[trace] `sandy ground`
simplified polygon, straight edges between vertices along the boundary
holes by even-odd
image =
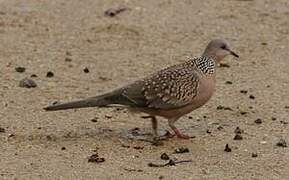
[[[289,102],[288,98],[289,86],[289,0],[183,0],[179,1],[165,0],[127,0],[123,1],[101,0],[68,0],[0,0],[0,66],[1,70],[0,87],[0,126],[4,132],[0,132],[0,179],[195,179],[289,179],[289,148],[276,146],[281,138],[289,143],[288,124]],[[217,92],[207,105],[182,118],[177,124],[182,131],[196,137],[189,140],[181,140],[174,138],[166,141],[160,146],[155,146],[148,142],[139,140],[142,137],[151,138],[141,133],[151,133],[151,124],[139,114],[130,114],[124,109],[86,109],[57,112],[46,112],[41,109],[56,100],[65,101],[96,95],[127,83],[164,67],[184,61],[188,55],[199,56],[208,42],[214,38],[225,38],[230,42],[231,46],[241,57],[238,62],[229,56],[224,62],[231,67],[219,67],[217,74]],[[174,160],[192,160],[192,162],[163,167],[149,167],[148,163],[164,164],[168,162],[160,159],[161,153],[166,153]],[[128,6],[130,10],[123,12],[112,18],[103,16],[105,10],[119,5]],[[33,79],[39,86],[30,89],[19,87],[19,80],[37,74]],[[106,160],[101,163],[90,163],[87,158],[95,153]],[[243,140],[233,140],[235,127],[241,127]],[[172,153],[179,147],[189,148],[189,153],[178,154]],[[161,119],[160,131],[164,132],[168,128],[166,120]],[[130,131],[135,128],[140,128],[140,137],[135,137]],[[22,73],[14,71],[17,66],[25,67],[26,71]],[[48,71],[53,71],[54,77],[49,78],[45,77]],[[232,110],[217,110],[218,106],[228,107]],[[231,148],[231,152],[223,151],[227,143]],[[262,120],[261,124],[254,123],[257,118]],[[89,73],[82,72],[85,67],[89,68]],[[252,157],[252,153],[256,153],[258,157]],[[248,93],[239,93],[242,89]],[[255,99],[249,98],[251,94]]]

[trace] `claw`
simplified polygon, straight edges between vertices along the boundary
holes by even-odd
[[[190,139],[191,137],[187,135],[183,134],[176,128],[172,128],[172,129],[175,133],[176,136],[181,139]]]

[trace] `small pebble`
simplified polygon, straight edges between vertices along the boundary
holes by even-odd
[[[145,148],[142,146],[134,146],[133,148],[137,150],[140,150]]]
[[[113,79],[103,76],[99,76],[98,78],[103,81],[106,81],[111,80]]]
[[[9,133],[8,138],[11,138],[15,136],[15,134],[10,134]]]
[[[105,115],[105,118],[110,119],[112,118],[112,115]]]
[[[130,147],[129,145],[122,144],[121,147],[127,148],[131,148]]]
[[[161,154],[160,158],[163,160],[169,160],[170,158],[166,153],[162,153],[164,154]]]
[[[60,104],[60,102],[58,101],[54,101],[53,103],[52,101],[52,105]]]
[[[66,147],[62,147],[61,150],[66,150]]]
[[[153,147],[154,146],[163,146],[164,144],[164,142],[163,141],[155,140],[152,142]]]
[[[243,130],[238,127],[236,127],[236,129],[234,131],[235,134],[241,134],[245,131]]]
[[[225,129],[223,127],[223,126],[220,125],[216,128],[219,130]]]
[[[246,90],[240,90],[240,93],[245,94],[247,94],[248,91]]]
[[[230,81],[227,81],[224,83],[229,84],[234,84]]]
[[[248,97],[251,99],[255,99],[255,96],[251,95]]]
[[[141,169],[136,169],[124,168],[125,171],[132,172],[143,172],[143,170]]]
[[[242,140],[243,138],[240,134],[236,134],[234,138],[232,139],[237,140]]]
[[[252,153],[252,155],[250,155],[254,158],[258,156],[258,154],[256,153]]]
[[[278,119],[275,117],[270,118],[274,121]]]
[[[280,123],[285,125],[289,123],[288,122],[281,120]]]
[[[211,134],[212,133],[208,128],[206,131],[207,134]]]
[[[48,135],[47,134],[46,139],[50,141],[53,140],[52,136]]]
[[[287,143],[286,143],[285,139],[280,139],[279,142],[278,141],[276,145],[280,147],[287,147]]]
[[[15,68],[16,72],[22,73],[25,72],[26,68],[24,67],[17,67]]]
[[[33,74],[29,77],[34,78],[38,77],[37,76],[36,74]]]
[[[140,136],[141,135],[140,128],[136,127],[130,130],[132,135],[135,136]]]
[[[101,158],[97,155],[99,154],[94,154],[90,156],[88,160],[88,162],[95,163],[101,163],[105,161],[105,158]]]
[[[254,0],[252,0],[236,0],[239,1],[247,1],[245,2],[249,1],[247,2],[252,1]]]
[[[227,110],[232,111],[232,108],[228,107],[225,107],[221,105],[219,105],[219,107],[218,105],[216,109],[219,110]]]
[[[65,59],[66,62],[71,62],[73,60],[71,58],[67,57]]]
[[[82,70],[86,73],[89,73],[89,69],[86,67]]]
[[[98,122],[98,117],[93,117],[95,118],[91,119],[91,122]]]
[[[189,151],[189,149],[187,148],[181,147],[177,149],[173,152],[176,153],[188,153]]]
[[[232,150],[227,143],[224,150],[226,152],[231,152]]]
[[[222,67],[229,68],[231,66],[225,63],[220,63],[219,66]]]
[[[5,133],[5,129],[1,127],[0,128],[0,133]]]
[[[46,77],[50,78],[54,76],[54,73],[50,71],[48,73],[47,71]]]
[[[256,124],[261,124],[262,123],[262,119],[259,118],[254,121]]]
[[[66,55],[69,56],[73,55],[70,53],[72,52],[67,51],[66,50]]]
[[[267,144],[267,141],[260,141],[260,144]]]
[[[243,115],[247,114],[247,112],[245,111],[241,111],[240,114]]]
[[[105,16],[113,17],[122,12],[128,10],[128,8],[123,6],[122,7],[112,8],[107,9],[104,13]]]
[[[27,78],[22,79],[19,83],[19,87],[28,88],[33,88],[37,87],[37,85],[34,80]]]

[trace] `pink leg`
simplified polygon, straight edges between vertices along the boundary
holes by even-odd
[[[174,124],[177,119],[170,119],[168,120],[169,124],[169,125],[174,132],[177,137],[181,139],[187,139],[192,138],[190,136],[183,134],[176,128]]]
[[[172,129],[175,133],[178,138],[183,139],[190,139],[191,137],[187,135],[183,134],[176,128],[172,128]]]

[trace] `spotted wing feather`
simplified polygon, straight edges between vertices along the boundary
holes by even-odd
[[[142,80],[136,82],[131,85],[126,87],[123,92],[122,95],[134,102],[136,106],[153,108],[158,109],[170,109],[184,106],[191,103],[194,98],[197,94],[199,82],[199,75],[193,66],[189,66],[187,63],[182,65],[176,65],[160,71]]]

